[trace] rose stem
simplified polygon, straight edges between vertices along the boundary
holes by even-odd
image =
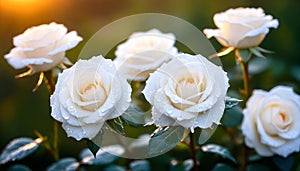
[[[243,78],[244,88],[243,93],[245,97],[246,101],[247,100],[250,94],[250,84],[248,68],[248,63],[247,61],[243,61],[243,58],[241,57],[239,52],[237,48],[235,51],[235,55],[237,60],[239,63],[242,70]]]
[[[248,100],[250,93],[250,83],[249,76],[248,65],[248,61],[244,61],[239,52],[237,48],[235,51],[235,56],[240,65],[240,66],[242,70],[244,86],[243,94],[246,102],[247,99]],[[248,153],[248,149],[244,143],[243,148],[243,159],[241,165],[241,171],[245,171],[247,166]]]
[[[54,130],[53,137],[53,155],[55,160],[57,161],[59,160],[59,156],[58,139],[58,133],[59,123],[55,120],[54,119],[53,132]],[[49,80],[46,81],[46,83],[48,86],[48,88],[51,94],[53,94],[55,89],[55,85],[53,76],[50,70],[49,72],[48,70]]]
[[[196,154],[196,149],[194,141],[194,134],[190,132],[189,134],[190,140],[190,147],[192,154],[192,158],[194,166],[193,167],[193,171],[197,171],[199,170],[198,167],[197,162],[198,164]]]

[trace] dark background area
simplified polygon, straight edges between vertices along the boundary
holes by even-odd
[[[260,88],[268,90],[275,86],[280,84],[293,86],[298,93],[300,89],[300,45],[299,41],[300,35],[300,24],[299,20],[300,12],[300,1],[294,0],[285,1],[279,0],[245,0],[241,1],[233,0],[214,0],[212,1],[196,0],[121,0],[23,0],[0,0],[0,150],[2,150],[9,141],[17,137],[36,137],[34,130],[51,137],[53,125],[53,121],[50,115],[49,94],[44,84],[34,93],[31,91],[35,85],[39,75],[35,75],[15,80],[14,76],[26,70],[15,70],[4,60],[4,55],[8,53],[13,46],[12,41],[13,37],[23,32],[29,27],[51,22],[53,21],[64,24],[70,31],[75,29],[84,40],[75,48],[67,52],[67,55],[74,63],[82,47],[89,38],[102,27],[120,18],[135,14],[148,12],[155,13],[162,13],[177,16],[191,23],[201,30],[205,28],[215,28],[212,17],[215,13],[227,10],[228,8],[241,7],[262,7],[266,13],[271,15],[279,20],[279,29],[271,29],[261,47],[274,51],[274,54],[267,55],[270,66],[261,73],[254,76],[251,84],[253,88]],[[76,156],[81,149],[86,146],[85,141],[77,142],[71,138],[67,138],[65,133],[61,128],[60,133],[60,147],[62,150],[61,156]],[[230,55],[222,59],[225,70],[230,70],[234,65],[233,55]],[[218,52],[221,47],[213,38],[211,41]]]

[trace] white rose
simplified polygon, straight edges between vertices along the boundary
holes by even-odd
[[[272,15],[265,15],[263,9],[259,8],[238,8],[234,9],[228,9],[227,11],[215,14],[213,19],[215,24],[219,29],[204,29],[204,32],[208,38],[215,37],[223,46],[227,47],[244,48],[248,48],[258,46],[262,42],[266,35],[269,31],[269,28],[277,28],[279,24],[277,19],[273,19]]]
[[[193,133],[195,127],[204,128],[211,128],[215,124],[220,124],[220,120],[223,114],[225,106],[225,98],[228,87],[229,87],[227,74],[223,70],[222,68],[213,64],[204,57],[200,55],[195,56],[187,54],[181,54],[166,64],[163,64],[158,70],[151,74],[149,78],[146,82],[146,86],[143,92],[147,101],[153,106],[152,111],[152,117],[155,124],[159,126],[163,126],[180,125],[186,128],[190,128]]]
[[[55,91],[50,99],[52,109],[51,116],[62,123],[62,126],[69,136],[73,137],[78,140],[85,138],[91,139],[96,136],[106,120],[115,118],[121,115],[129,106],[131,99],[131,88],[126,79],[118,75],[117,71],[112,61],[108,59],[104,59],[101,55],[97,57],[94,57],[88,60],[80,60],[70,68],[63,71],[63,73],[59,75],[58,80],[55,87]]]
[[[49,24],[45,24],[38,26],[32,27],[26,30],[24,33],[14,37],[13,42],[16,47],[11,50],[10,53],[5,55],[5,57],[10,65],[17,69],[27,67],[31,69],[31,74],[42,71],[46,71],[51,69],[61,62],[65,57],[65,51],[70,49],[76,46],[83,39],[76,34],[78,33],[74,31],[67,33],[67,29],[64,25],[53,22]]]
[[[246,107],[243,111],[244,117],[242,124],[242,131],[245,137],[245,144],[249,147],[253,148],[262,156],[271,156],[275,154],[285,157],[294,152],[298,152],[300,149],[300,96],[293,92],[292,88],[284,86],[277,86],[270,91],[266,92],[262,90],[255,90],[252,95],[249,99],[247,103]]]
[[[175,36],[170,33],[165,34],[156,29],[153,29],[146,32],[141,32],[133,33],[125,43],[119,45],[115,53],[116,57],[114,62],[117,67],[119,71],[125,75],[127,79],[132,80],[136,80],[141,81],[145,80],[149,77],[149,73],[153,72],[165,62],[169,61],[173,56],[177,54],[177,49],[178,48],[174,47],[175,41]]]

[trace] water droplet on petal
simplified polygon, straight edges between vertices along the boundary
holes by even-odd
[[[174,112],[172,110],[168,110],[167,112],[168,114],[172,114]]]
[[[68,115],[63,117],[65,118],[63,119],[67,120],[71,117]]]

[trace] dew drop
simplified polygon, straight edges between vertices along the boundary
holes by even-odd
[[[71,117],[68,115],[63,117],[65,118],[63,119],[67,120]]]
[[[174,112],[172,110],[168,110],[167,112],[168,114],[172,114]]]
[[[102,109],[101,108],[101,113],[103,113],[107,111],[108,110]]]

